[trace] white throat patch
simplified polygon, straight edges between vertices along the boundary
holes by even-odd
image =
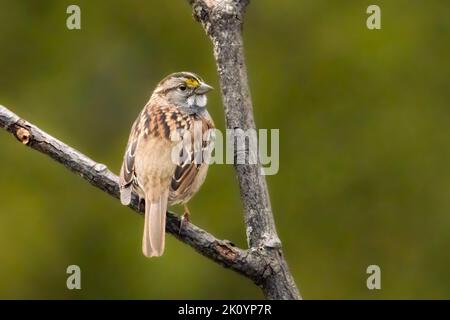
[[[190,107],[195,107],[193,106],[200,107],[205,107],[207,103],[207,99],[206,95],[196,95],[194,94],[187,99],[187,102]]]

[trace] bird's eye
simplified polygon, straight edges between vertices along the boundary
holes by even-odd
[[[188,88],[184,85],[180,85],[179,88],[181,91],[184,91]]]

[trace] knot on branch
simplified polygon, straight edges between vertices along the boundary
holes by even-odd
[[[218,32],[236,28],[237,27],[241,28],[245,11],[245,9],[249,2],[249,0],[189,0],[190,4],[192,5],[194,18],[198,21],[202,23],[208,35],[212,36]]]
[[[20,126],[16,124],[15,127],[14,134],[17,139],[22,143],[25,145],[27,145],[30,143],[31,139],[31,134],[29,130],[27,128],[23,127]]]
[[[96,163],[93,168],[94,168],[94,170],[98,173],[103,173],[107,171],[108,169],[106,165],[101,163]]]
[[[214,248],[217,253],[222,257],[227,260],[232,262],[236,259],[238,255],[238,251],[234,248],[234,246],[231,242],[223,241],[218,241],[214,243]]]
[[[281,254],[279,249],[273,249],[262,246],[256,248],[252,248],[247,251],[246,259],[253,268],[251,277],[255,284],[259,285],[263,285],[267,280],[269,278],[281,272],[282,269],[279,263],[278,258]]]
[[[256,249],[254,254],[257,255],[260,261],[260,276],[261,282],[272,276],[282,272],[282,267],[280,263],[280,258],[282,258],[282,254],[281,249],[270,248],[264,247],[260,247]]]

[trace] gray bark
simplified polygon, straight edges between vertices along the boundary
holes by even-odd
[[[244,15],[249,0],[190,0],[194,16],[201,24],[212,42],[221,88],[222,98],[225,111],[226,125],[228,129],[240,129],[244,130],[256,128],[253,115],[253,109],[247,77],[242,34]],[[299,292],[282,253],[281,242],[277,234],[274,220],[265,176],[261,174],[261,164],[239,164],[235,161],[235,168],[239,182],[241,198],[244,208],[244,217],[247,228],[247,237],[250,250],[257,250],[264,253],[264,257],[273,261],[269,264],[274,267],[263,280],[262,286],[265,296],[270,299],[301,299]],[[243,152],[248,156],[249,150],[248,145],[244,148],[236,146],[235,160],[238,153]]]

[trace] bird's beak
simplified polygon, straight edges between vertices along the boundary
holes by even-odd
[[[198,94],[204,94],[214,89],[213,87],[203,82],[196,88],[195,92]]]

